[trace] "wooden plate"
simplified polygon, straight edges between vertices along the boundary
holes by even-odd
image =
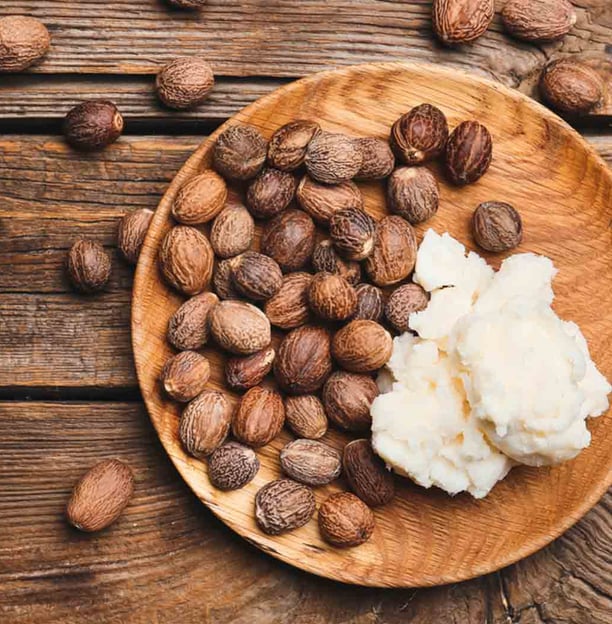
[[[453,498],[436,489],[424,490],[403,479],[394,503],[376,511],[377,527],[371,541],[356,549],[339,550],[322,543],[315,518],[306,527],[280,537],[269,537],[260,532],[253,521],[254,493],[265,483],[278,476],[278,450],[291,438],[287,432],[258,453],[263,466],[253,483],[239,491],[224,494],[210,486],[205,463],[186,456],[177,438],[180,407],[162,396],[157,380],[164,361],[173,353],[165,342],[166,322],[182,300],[161,281],[156,261],[159,242],[172,223],[170,216],[171,201],[182,184],[210,164],[211,146],[222,127],[199,147],[171,183],[153,219],[137,269],[133,301],[133,347],[142,394],[163,445],[186,482],[206,505],[234,530],[261,549],[301,569],[344,582],[375,586],[424,586],[459,581],[499,569],[543,547],[577,521],[604,494],[612,479],[612,431],[609,414],[589,421],[594,441],[578,458],[559,467],[541,469],[517,468],[481,502],[463,494]],[[252,104],[229,121],[253,123],[268,138],[280,125],[298,118],[317,119],[325,129],[357,135],[387,137],[393,120],[421,102],[430,102],[446,112],[451,128],[463,119],[478,119],[492,131],[495,155],[489,172],[477,183],[458,190],[441,181],[441,207],[437,216],[418,229],[419,239],[428,227],[448,232],[472,248],[468,223],[475,205],[486,200],[505,200],[516,206],[524,219],[525,239],[519,250],[541,253],[553,259],[560,272],[555,280],[556,308],[561,317],[578,322],[588,340],[594,360],[606,376],[612,379],[612,270],[611,219],[612,178],[606,166],[578,134],[551,112],[521,94],[489,81],[433,66],[391,63],[364,65],[315,75],[286,86]],[[377,218],[384,213],[383,184],[363,185],[367,210]],[[205,350],[213,366],[212,387],[223,388],[222,357],[214,348]],[[344,484],[317,489],[318,502]],[[332,432],[327,438],[339,446],[343,437]],[[488,257],[497,267],[502,257]]]

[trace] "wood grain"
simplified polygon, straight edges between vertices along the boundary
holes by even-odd
[[[181,300],[162,283],[157,268],[157,247],[171,225],[170,206],[179,186],[210,163],[214,134],[187,162],[166,193],[153,220],[136,273],[132,322],[135,359],[142,393],[160,438],[179,471],[201,499],[232,528],[270,554],[307,570],[342,581],[375,586],[421,586],[461,580],[495,570],[543,547],[579,519],[603,494],[612,481],[612,460],[607,452],[612,430],[605,416],[592,423],[593,443],[573,462],[547,470],[517,468],[482,501],[423,490],[405,481],[392,505],[376,511],[377,528],[372,539],[360,548],[341,552],[324,544],[313,523],[276,539],[264,535],[256,528],[250,508],[256,490],[278,474],[278,450],[290,438],[285,434],[261,451],[262,469],[253,482],[241,491],[223,494],[211,486],[202,463],[186,456],[177,438],[178,407],[163,397],[156,379],[171,351],[165,341],[167,321]],[[453,126],[461,119],[477,118],[491,130],[495,145],[493,166],[479,182],[462,190],[442,184],[441,203],[447,208],[418,230],[420,235],[431,226],[469,243],[469,218],[475,205],[500,194],[521,211],[526,233],[521,248],[551,257],[559,270],[555,283],[557,312],[577,322],[590,342],[592,356],[604,374],[612,378],[612,315],[612,292],[604,286],[612,277],[612,247],[609,226],[612,177],[605,165],[577,134],[544,108],[510,90],[491,83],[433,67],[404,64],[373,64],[317,75],[282,88],[242,111],[234,120],[255,124],[267,137],[282,124],[297,118],[316,118],[328,130],[383,137],[400,113],[425,100],[443,108]],[[385,212],[382,185],[364,188],[366,208],[378,218]],[[227,392],[222,383],[222,358],[211,348],[212,385]],[[338,486],[331,486],[318,491],[319,502]],[[330,444],[342,445],[340,435],[330,435]],[[489,260],[496,266],[502,259],[490,256]],[[590,303],[599,300],[596,311]]]

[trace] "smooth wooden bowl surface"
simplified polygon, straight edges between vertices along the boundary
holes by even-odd
[[[228,125],[242,121],[257,126],[267,138],[283,123],[300,118],[317,119],[326,130],[387,138],[392,121],[412,107],[427,101],[444,110],[452,128],[464,119],[476,119],[487,125],[493,137],[494,157],[490,171],[474,185],[457,189],[445,183],[438,166],[433,164],[441,184],[441,208],[435,217],[417,229],[420,238],[428,227],[451,234],[473,249],[468,223],[476,204],[486,200],[507,200],[521,212],[526,236],[518,251],[530,251],[550,256],[560,271],[554,283],[557,298],[555,306],[561,317],[577,321],[587,338],[595,363],[612,380],[612,177],[605,164],[575,131],[551,112],[515,91],[479,78],[432,66],[393,63],[366,65],[318,74],[285,86],[249,106],[207,139],[181,169],[165,194],[154,217],[137,268],[133,298],[133,346],[141,391],[160,439],[185,481],[214,513],[248,541],[284,561],[315,574],[350,583],[375,586],[423,586],[460,581],[496,570],[536,551],[561,534],[598,501],[612,481],[612,430],[609,413],[591,421],[592,445],[572,461],[558,467],[541,469],[517,468],[483,500],[477,501],[466,495],[451,497],[436,489],[426,490],[401,479],[394,503],[375,511],[377,526],[371,541],[355,549],[340,550],[329,546],[320,539],[316,517],[305,527],[277,538],[266,536],[255,525],[253,513],[255,491],[279,475],[278,450],[292,437],[286,431],[258,453],[263,466],[254,481],[242,490],[224,494],[210,485],[205,463],[185,455],[177,436],[180,406],[165,398],[157,381],[162,365],[172,352],[165,339],[167,321],[183,299],[164,284],[157,267],[157,250],[164,233],[173,225],[169,210],[178,188],[209,165],[214,138]],[[382,183],[363,185],[367,210],[378,219],[385,212]],[[212,362],[212,388],[223,388],[223,357],[214,347],[203,350]],[[342,480],[315,492],[319,503],[331,492],[346,487]],[[340,448],[346,438],[332,431],[325,438]],[[504,257],[491,255],[488,259],[496,268]]]

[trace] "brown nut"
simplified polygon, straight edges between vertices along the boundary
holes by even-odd
[[[354,313],[352,319],[364,319],[379,322],[382,317],[384,308],[384,297],[381,289],[369,284],[363,283],[356,286],[355,290],[357,297],[357,305]]]
[[[250,211],[255,217],[263,219],[271,218],[279,214],[288,207],[295,194],[297,183],[295,178],[292,174],[275,169],[266,168],[249,185],[246,198],[247,205]]]
[[[178,57],[163,66],[156,78],[156,91],[161,102],[171,109],[184,110],[193,108],[207,99],[214,86],[214,77],[211,65],[204,58],[195,56]]]
[[[357,303],[357,297],[354,289],[342,276],[332,273],[322,272],[316,274],[312,280],[308,293],[309,305],[316,315],[327,320],[338,321],[347,319],[354,313]]]
[[[276,261],[284,272],[297,271],[306,265],[311,259],[315,243],[316,228],[311,217],[303,211],[295,209],[290,209],[283,212],[267,223],[263,230],[261,242],[261,251]]]
[[[362,153],[351,137],[340,134],[321,132],[311,140],[308,146],[305,161],[306,168],[310,176],[317,181],[327,184],[339,184],[349,180],[356,176],[362,166]]]
[[[598,105],[603,99],[605,87],[603,81],[597,72],[587,65],[570,59],[564,59],[551,62],[543,71],[540,78],[539,87],[543,98],[551,107],[560,112],[569,115],[581,115],[587,113]]]
[[[249,356],[241,357],[231,357],[226,361],[225,370],[226,380],[229,387],[238,391],[244,391],[260,384],[266,376],[271,371],[276,352],[271,346],[266,348]]]
[[[324,272],[333,273],[342,276],[349,284],[354,285],[358,284],[361,278],[361,267],[359,263],[355,261],[344,260],[338,254],[335,249],[331,240],[327,239],[319,242],[315,247],[312,256],[312,262],[314,269],[318,272]]]
[[[220,301],[209,313],[210,330],[213,337],[222,348],[234,354],[250,355],[267,347],[271,340],[271,330],[269,321],[261,310],[246,302],[233,300]]]
[[[492,158],[492,141],[490,133],[485,126],[475,121],[464,121],[456,127],[449,137],[446,147],[445,158],[446,170],[451,182],[457,185],[464,185],[472,183],[479,179],[488,169]]]
[[[168,0],[170,4],[176,7],[191,10],[200,8],[204,6],[207,2],[207,0]]]
[[[216,292],[220,299],[224,300],[235,299],[239,299],[240,295],[234,286],[233,282],[231,261],[232,257],[219,262],[215,268],[213,278],[213,285]]]
[[[568,33],[576,22],[576,14],[570,2],[566,0],[508,0],[503,7],[501,14],[503,24],[507,31],[516,38],[532,42],[539,42],[550,41],[561,38]]]
[[[319,398],[313,395],[299,395],[285,397],[285,405],[286,423],[296,436],[303,438],[316,439],[323,437],[327,431],[328,427],[328,420],[322,403]]]
[[[396,169],[389,179],[387,189],[387,203],[390,211],[399,215],[414,225],[426,221],[435,215],[439,206],[439,188],[437,180],[431,172],[425,167],[413,166],[415,167],[404,167]]]
[[[258,525],[263,532],[270,535],[277,535],[304,526],[313,516],[316,509],[315,497],[311,489],[290,479],[280,479],[268,483],[257,492],[255,499],[255,518]]]
[[[376,322],[368,320],[353,320],[337,332],[332,341],[332,355],[339,365],[348,371],[362,373],[371,372],[377,370],[386,364],[392,353],[393,342],[390,333]]]
[[[189,403],[181,415],[179,426],[179,437],[186,452],[197,458],[203,458],[209,455],[223,443],[228,434],[232,416],[232,407],[227,398],[221,392],[206,390]]]
[[[19,72],[24,70],[40,60],[47,54],[51,42],[48,30],[39,20],[26,16],[7,16],[0,18],[0,73],[9,72]]]
[[[267,147],[266,141],[258,130],[252,126],[244,124],[232,125],[218,136],[213,152],[213,162],[215,170],[226,178],[244,181],[255,177],[261,170],[265,162]]]
[[[319,508],[318,521],[321,534],[324,540],[337,547],[353,547],[365,543],[371,536],[375,527],[375,520],[372,511],[356,496],[347,492],[338,492],[328,497]]]
[[[447,141],[449,132],[446,117],[437,107],[429,104],[420,104],[399,118],[392,127],[390,138],[390,145],[399,161],[408,165],[415,165],[423,163],[436,157],[442,153]]]
[[[350,441],[344,448],[343,455],[343,465],[344,475],[354,493],[369,506],[373,507],[385,505],[391,501],[395,493],[395,484],[392,472],[386,468],[385,463],[373,451],[369,440],[364,439]]]
[[[229,258],[240,254],[248,250],[253,242],[255,227],[253,218],[245,207],[238,203],[231,203],[221,210],[213,222],[210,233],[210,243],[216,255],[221,258]]]
[[[106,286],[111,274],[111,261],[109,256],[100,244],[88,239],[80,239],[75,242],[69,251],[67,264],[68,274],[73,285],[78,291],[85,293],[92,293],[100,291]]]
[[[389,176],[393,171],[395,164],[395,159],[388,142],[378,138],[372,137],[355,139],[355,143],[361,152],[362,158],[362,163],[360,168],[355,177],[360,180],[374,180],[383,179]]]
[[[162,273],[167,282],[176,289],[187,295],[195,295],[205,290],[209,285],[213,269],[214,255],[208,239],[199,231],[192,227],[182,225],[171,228],[163,239],[159,253],[159,261]]]
[[[486,31],[494,16],[494,0],[434,0],[432,10],[432,21],[434,32],[442,42],[449,44],[463,43],[473,41],[482,35]]]
[[[319,183],[306,174],[299,183],[296,193],[296,197],[300,207],[312,217],[320,225],[327,226],[332,215],[336,212],[345,208],[363,208],[363,197],[360,190],[354,182],[348,181],[333,185]]]
[[[268,299],[278,292],[282,285],[283,277],[281,269],[275,260],[258,252],[248,251],[230,260],[233,283],[239,293],[250,299],[260,301]]]
[[[410,314],[424,310],[428,304],[428,295],[420,285],[411,283],[400,286],[391,293],[385,307],[385,316],[387,320],[398,333],[403,333],[409,330],[409,318]]]
[[[364,431],[369,430],[372,422],[370,411],[371,404],[379,393],[377,385],[372,378],[366,375],[337,371],[328,378],[323,389],[323,404],[329,420],[339,428],[349,431]]]
[[[210,456],[208,462],[208,476],[213,486],[220,490],[227,491],[240,489],[253,480],[260,468],[260,463],[254,451],[250,448],[236,442],[227,442],[215,450]]]
[[[172,206],[172,216],[180,223],[187,225],[194,225],[206,223],[216,217],[224,207],[228,193],[226,184],[222,177],[213,170],[205,170],[205,171],[186,182],[177,193]]]
[[[161,382],[166,393],[175,400],[181,402],[189,402],[203,392],[210,377],[210,366],[206,357],[194,351],[183,351],[168,359],[163,368],[160,377]]]
[[[305,325],[293,330],[284,338],[279,347],[274,365],[274,371],[276,379],[283,390],[291,394],[311,394],[320,388],[331,371],[332,367],[330,352],[330,337],[328,331],[322,328]]]
[[[282,396],[274,390],[261,386],[256,386],[249,389],[243,397],[237,410],[232,418],[232,434],[241,442],[252,447],[262,447],[272,441],[280,432],[284,424],[285,414]]]
[[[124,125],[123,119],[117,108],[112,102],[104,100],[94,100],[81,103],[72,108],[65,117],[63,128],[64,135],[68,143],[74,148],[86,151],[104,148],[117,140],[123,131]]]
[[[296,328],[307,323],[310,318],[310,310],[308,300],[308,290],[312,280],[312,275],[301,272],[284,275],[282,286],[276,294],[266,301],[264,311],[271,324],[285,330]]]
[[[479,246],[488,251],[495,252],[507,251],[519,245],[522,239],[522,221],[520,215],[509,203],[491,201],[481,203],[474,212],[472,219],[472,230],[474,239]]]
[[[330,220],[330,233],[331,239],[337,251],[347,259],[356,261],[365,259],[373,252],[375,237],[376,221],[364,211],[356,208],[347,208],[334,213]]]
[[[278,129],[272,136],[269,143],[267,156],[269,165],[282,171],[292,171],[298,168],[304,162],[308,145],[313,138],[321,131],[319,124],[313,121],[305,120],[296,120],[285,125]]]
[[[313,439],[297,439],[284,446],[280,453],[280,464],[283,471],[287,476],[301,483],[312,486],[319,486],[327,484],[339,477],[342,469],[341,455],[337,450],[326,444]]]
[[[208,318],[210,311],[219,301],[218,297],[213,293],[205,292],[186,300],[175,312],[169,320],[167,331],[168,342],[178,350],[198,350],[207,343],[209,336]]]
[[[148,209],[138,209],[124,216],[119,222],[117,237],[117,245],[122,255],[126,261],[132,264],[136,264],[154,212]]]
[[[133,493],[134,487],[133,473],[127,464],[116,459],[107,459],[98,463],[82,476],[76,484],[67,505],[66,516],[69,523],[78,529],[87,532],[92,532],[101,530],[113,523],[121,514],[127,505]]]

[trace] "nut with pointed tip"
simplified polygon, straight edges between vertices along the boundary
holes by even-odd
[[[276,391],[263,386],[255,386],[247,391],[243,397],[232,419],[232,433],[237,440],[251,447],[262,447],[272,441],[280,432],[284,424],[285,414],[282,396]]]
[[[296,120],[285,125],[275,131],[270,140],[268,147],[268,163],[273,167],[282,171],[293,171],[302,165],[305,159],[309,142],[321,131],[319,124],[313,121],[305,120]]]
[[[314,269],[318,272],[326,272],[339,275],[345,279],[349,284],[354,285],[358,284],[361,278],[361,267],[359,263],[354,261],[345,260],[339,256],[335,249],[331,240],[327,239],[319,242],[315,247],[313,252],[312,261]]]
[[[309,305],[316,315],[326,320],[339,321],[347,319],[354,313],[357,303],[357,297],[354,288],[340,275],[324,272],[320,272],[315,275],[310,285],[308,293]]]
[[[212,292],[204,292],[185,301],[174,313],[168,322],[167,335],[168,342],[178,350],[198,350],[207,343],[209,336],[208,318],[210,311],[219,301],[218,297]]]
[[[343,465],[344,475],[354,493],[369,506],[374,507],[385,505],[393,499],[395,492],[394,474],[386,468],[384,461],[373,452],[370,441],[366,439],[352,440],[345,446],[343,452]]]
[[[68,274],[73,285],[79,291],[86,294],[101,291],[106,285],[111,275],[111,259],[102,246],[97,242],[87,239],[80,239],[74,243],[69,252],[67,266]]]
[[[376,371],[387,363],[392,353],[393,343],[390,333],[376,322],[368,320],[353,320],[337,332],[333,338],[331,347],[333,356],[342,368],[352,372],[363,373]]]
[[[493,0],[434,0],[432,8],[432,23],[435,35],[444,43],[453,44],[471,42],[481,36],[487,29],[493,18],[495,9]]]
[[[508,0],[503,7],[501,14],[503,25],[511,35],[519,39],[532,42],[543,42],[556,40],[567,34],[576,22],[577,17],[572,4],[567,0]]]
[[[271,338],[271,331],[270,324],[264,313],[258,308],[244,301],[229,300],[220,302],[212,308],[209,314],[210,331],[217,344],[230,353],[241,355],[249,355],[262,350],[270,344]]]
[[[362,166],[362,153],[352,138],[341,134],[321,132],[311,140],[308,146],[305,161],[306,168],[310,176],[321,183],[330,184],[339,184],[349,180],[356,176]]]
[[[219,135],[213,150],[213,163],[215,170],[225,177],[233,180],[244,181],[255,177],[261,170],[266,159],[267,143],[259,131],[251,125],[239,124],[231,126]]]
[[[271,324],[285,330],[293,329],[305,324],[310,318],[310,309],[308,301],[308,290],[312,280],[312,275],[304,272],[288,273],[284,276],[282,285],[278,292],[265,302],[264,311]]]
[[[325,485],[339,477],[342,469],[341,454],[334,448],[317,440],[307,439],[297,439],[284,446],[280,453],[280,467],[287,476],[301,483],[312,486],[318,486]]]
[[[27,16],[8,16],[0,18],[0,73],[9,73],[22,71],[39,61],[47,54],[51,41],[47,28],[37,19]]]
[[[360,168],[356,175],[357,180],[379,180],[388,177],[393,171],[395,164],[395,159],[388,142],[375,137],[367,137],[355,139],[355,143],[361,152],[362,158],[362,163]]]
[[[400,286],[391,293],[385,307],[385,317],[392,327],[399,333],[403,333],[409,330],[409,318],[410,314],[424,310],[427,306],[429,301],[426,291],[418,284],[411,283]]]
[[[269,535],[278,535],[301,527],[308,523],[316,511],[316,502],[312,489],[291,479],[280,479],[268,483],[257,492],[255,499],[255,518],[260,530]]]
[[[251,251],[247,251],[229,261],[231,266],[233,283],[239,293],[252,300],[261,301],[268,299],[278,292],[282,285],[283,275],[280,267],[275,260],[263,254]]]
[[[261,251],[276,261],[284,272],[298,271],[308,264],[312,256],[315,243],[316,227],[311,217],[304,210],[290,209],[281,213],[265,225],[262,235],[261,244]]]
[[[321,534],[324,540],[337,547],[354,547],[364,543],[370,538],[375,528],[375,520],[372,512],[363,501],[351,493],[345,492],[338,492],[328,497],[319,508],[318,521]]]
[[[369,430],[372,420],[370,413],[371,404],[379,393],[377,385],[372,378],[367,375],[336,371],[327,380],[323,389],[322,398],[325,411],[330,421],[341,429],[348,431],[364,431]]]
[[[367,258],[373,251],[375,240],[376,221],[364,211],[356,208],[347,208],[334,213],[330,220],[330,236],[336,250],[344,257],[350,260],[358,261]]]
[[[260,463],[254,451],[250,448],[236,442],[228,442],[217,448],[208,458],[208,476],[213,486],[220,490],[227,491],[240,489],[253,480],[260,468]]]
[[[166,393],[175,400],[181,402],[189,402],[204,391],[210,375],[210,366],[206,357],[194,351],[183,351],[168,359],[161,372],[160,379]]]
[[[266,376],[271,371],[276,352],[271,346],[266,348],[249,356],[228,358],[225,365],[225,375],[228,386],[234,390],[239,391],[245,391],[260,384]]]
[[[268,219],[276,216],[286,209],[293,199],[297,184],[295,177],[290,173],[271,168],[266,168],[251,182],[247,190],[246,203],[252,215],[261,219]]]
[[[77,150],[90,151],[101,149],[116,141],[122,133],[124,126],[123,118],[117,108],[112,102],[105,100],[94,100],[81,103],[72,108],[65,117],[63,128],[64,135],[68,143]]]
[[[456,127],[449,137],[446,147],[445,156],[446,171],[452,183],[460,186],[472,183],[479,179],[488,169],[492,159],[492,141],[490,133],[485,126],[475,121],[464,121]]]
[[[136,264],[141,250],[154,212],[148,209],[138,209],[124,216],[119,222],[117,234],[117,245],[124,259],[131,264]]]
[[[180,223],[187,225],[196,225],[205,223],[216,217],[224,207],[228,192],[226,184],[222,177],[214,171],[208,169],[186,182],[177,193],[172,206],[172,216]]]
[[[285,405],[286,423],[296,436],[303,438],[314,439],[318,439],[324,436],[328,428],[328,420],[322,403],[318,397],[314,395],[299,395],[285,397]]]
[[[196,56],[186,56],[177,58],[164,65],[157,75],[156,80],[156,91],[159,98],[167,107],[178,110],[192,109],[207,99],[214,86],[214,76],[211,65],[204,58]]]
[[[478,206],[472,217],[472,228],[474,239],[479,246],[488,251],[495,252],[507,251],[519,245],[522,239],[523,228],[520,215],[509,203],[491,201],[482,203]]]
[[[381,289],[370,284],[363,283],[356,286],[355,290],[357,297],[357,305],[354,313],[351,319],[360,319],[371,320],[379,322],[383,316],[384,306],[384,296]]]
[[[418,166],[402,167],[395,170],[389,179],[387,187],[387,204],[390,211],[402,217],[414,225],[426,221],[435,215],[439,206],[439,187],[436,178],[426,167]]]
[[[296,193],[297,200],[301,208],[306,212],[319,224],[323,226],[328,226],[331,216],[336,212],[345,208],[363,208],[363,196],[357,185],[352,180],[332,185],[320,183],[306,174],[299,183]]]
[[[216,255],[221,258],[229,258],[241,254],[249,249],[253,241],[255,230],[255,224],[253,218],[246,208],[241,203],[230,203],[217,215],[212,225],[210,233],[210,242]]]

